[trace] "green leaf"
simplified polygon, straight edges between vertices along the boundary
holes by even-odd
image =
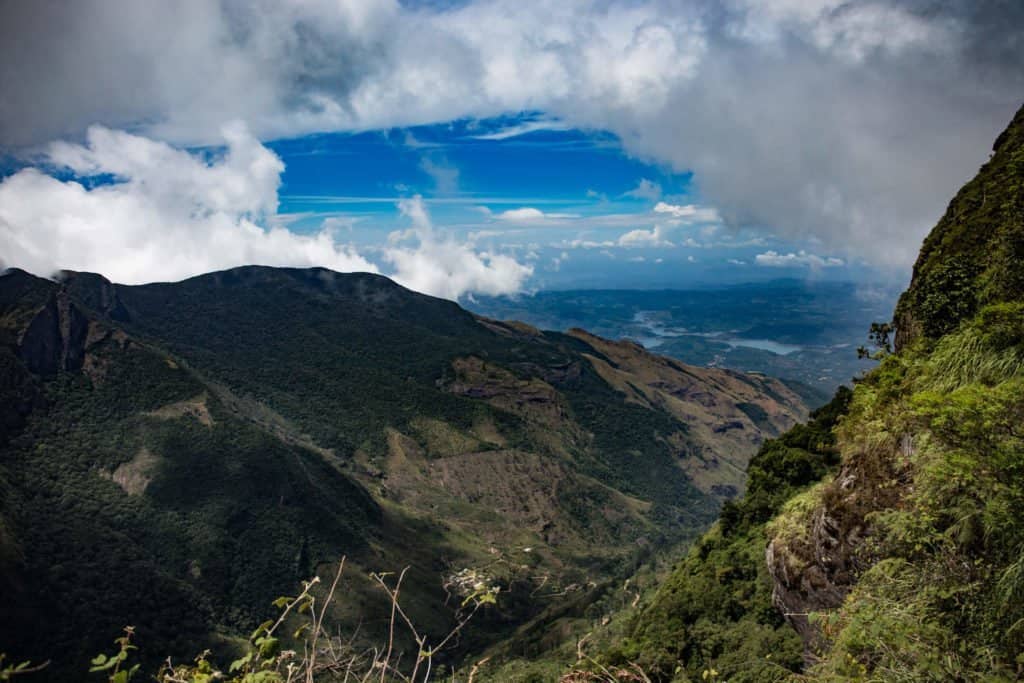
[[[261,657],[267,658],[275,656],[277,654],[279,642],[277,638],[269,637],[263,639],[258,643],[259,653]]]
[[[240,670],[251,662],[253,654],[251,651],[244,656],[240,658],[235,660],[230,664],[229,668],[229,672],[233,673]]]
[[[258,636],[267,631],[273,624],[273,620],[267,620],[258,626],[252,633],[250,637],[250,641],[254,639]]]

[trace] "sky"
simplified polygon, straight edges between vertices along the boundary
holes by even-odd
[[[187,1],[181,3],[43,0],[0,3],[0,263],[48,276],[60,268],[96,271],[122,283],[174,280],[248,263],[380,272],[416,290],[452,299],[554,288],[687,287],[788,277],[905,282],[922,240],[958,187],[986,161],[993,140],[1024,100],[1024,4],[1014,0],[603,0],[556,3],[522,0],[395,2],[387,0]]]

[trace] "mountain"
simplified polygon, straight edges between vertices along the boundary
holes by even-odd
[[[332,615],[341,629],[383,643],[390,605],[367,573],[410,568],[402,593],[406,612],[427,634],[446,633],[456,619],[449,593],[463,569],[503,587],[498,607],[479,616],[460,641],[457,652],[479,651],[549,610],[620,580],[653,551],[690,540],[713,520],[721,503],[743,491],[746,463],[762,443],[807,417],[805,404],[785,384],[761,375],[694,367],[650,354],[632,342],[611,342],[577,330],[564,335],[472,315],[454,303],[414,293],[378,275],[249,266],[170,283],[123,287],[91,273],[64,272],[52,281],[13,269],[0,276],[0,606],[0,649],[17,657],[54,660],[44,674],[63,681],[81,674],[89,659],[130,623],[149,657],[190,658],[204,646],[227,651],[273,611],[270,602],[345,555],[351,578]]]
[[[652,681],[1020,681],[1024,657],[1024,473],[1024,228],[1024,107],[994,144],[992,157],[962,189],[924,243],[911,282],[895,310],[895,353],[882,344],[880,365],[813,415],[812,420],[765,444],[750,462],[747,495],[724,505],[719,523],[696,543],[661,586],[607,629],[595,628],[590,642],[601,645],[604,672],[640,665]]]

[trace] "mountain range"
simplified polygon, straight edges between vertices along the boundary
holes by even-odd
[[[460,571],[474,571],[503,587],[500,608],[479,616],[457,651],[478,651],[567,604],[578,605],[630,575],[644,558],[691,540],[714,519],[722,502],[743,492],[747,462],[762,443],[807,418],[808,406],[786,383],[757,374],[696,367],[650,354],[634,342],[605,340],[577,329],[563,335],[473,315],[451,302],[413,293],[378,275],[248,266],[171,283],[124,287],[92,273],[62,272],[50,280],[13,269],[0,276],[0,610],[0,649],[52,663],[42,675],[66,680],[129,623],[150,655],[189,657],[204,647],[230,647],[270,613],[274,599],[345,555],[353,582],[332,615],[340,626],[380,640],[389,606],[367,575],[409,568],[404,609],[428,632],[444,633],[456,619],[446,588]]]

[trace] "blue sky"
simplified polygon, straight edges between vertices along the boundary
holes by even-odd
[[[701,198],[694,174],[628,154],[616,136],[606,131],[573,129],[538,112],[482,120],[460,120],[444,124],[348,134],[320,134],[265,143],[286,163],[280,190],[279,218],[296,232],[317,232],[327,220],[367,253],[408,222],[397,206],[402,199],[420,195],[437,229],[487,249],[506,252],[534,265],[529,288],[675,287],[793,277],[828,279],[861,279],[871,269],[830,254],[818,245],[780,239],[763,227],[736,230],[721,220],[682,221],[667,212],[653,211],[658,204],[715,209]],[[627,245],[619,243],[631,230],[651,231],[663,227],[665,237]]]

